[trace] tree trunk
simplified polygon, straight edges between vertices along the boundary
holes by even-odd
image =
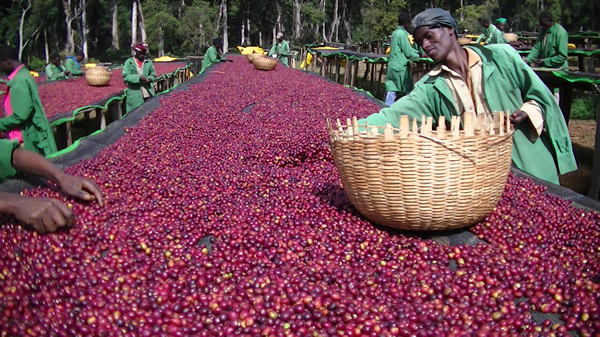
[[[74,30],[72,27],[72,23],[76,16],[73,15],[72,4],[72,0],[62,0],[64,15],[65,13],[66,35],[66,39],[65,50],[68,54],[72,54],[74,50]]]
[[[259,42],[259,46],[262,47],[263,45],[263,40],[262,33],[260,30],[258,33]]]
[[[299,39],[301,35],[301,4],[300,0],[293,0],[293,4],[294,20],[293,19],[294,25],[294,35],[293,35],[295,39]]]
[[[87,4],[87,0],[82,0],[81,3],[81,20],[82,28],[81,26],[82,34],[82,51],[84,56],[87,57],[88,55],[88,38],[89,28],[87,22],[87,14],[86,8]]]
[[[335,41],[339,43],[339,36],[338,32],[339,22],[339,0],[335,0],[334,10],[333,17],[333,21],[330,27],[330,31],[329,38],[330,41],[334,41],[333,38],[335,34]]]
[[[352,43],[352,39],[351,22],[350,18],[351,14],[350,8],[349,4],[345,3],[344,2],[343,18],[344,30],[345,28],[347,39],[346,37],[346,42],[350,44]]]
[[[113,0],[112,3],[111,7],[112,11],[112,44],[111,49],[114,50],[119,50],[120,48],[119,36],[118,17],[118,5],[117,0]]]
[[[138,16],[138,20],[140,33],[141,41],[143,42],[147,42],[147,37],[146,33],[144,17],[143,15],[141,3],[138,0],[137,4],[138,10],[139,11]],[[148,51],[149,53],[149,48]]]
[[[245,20],[244,20],[241,26],[241,31],[240,35],[241,39],[241,45],[244,46],[246,37],[245,27],[246,28]]]
[[[43,32],[44,34],[44,43],[45,59],[46,63],[49,63],[50,60],[48,59],[50,58],[49,51],[49,47],[48,43],[47,32],[45,28]]]
[[[250,40],[251,32],[250,21],[249,17],[249,13],[247,13],[247,17],[246,21],[247,27],[247,34],[246,43],[249,45],[251,45],[251,38]]]
[[[138,25],[137,12],[138,14],[137,7],[137,2],[138,1],[134,0],[132,4],[131,19],[131,44],[132,46],[136,45],[138,41],[137,38],[137,29]]]
[[[18,56],[19,60],[21,60],[24,47],[24,23],[27,12],[31,9],[31,3],[28,1],[26,1],[27,7],[23,9],[21,6],[22,11],[19,22],[19,37]],[[22,0],[18,3],[22,4]]]
[[[223,54],[227,53],[228,49],[228,29],[227,25],[228,19],[227,4],[227,0],[221,0],[222,20],[222,30],[223,50]]]
[[[327,12],[326,11],[326,0],[320,0],[319,3],[319,8],[317,9],[323,13]],[[324,21],[321,26],[321,24],[315,25],[315,36],[318,36],[322,25],[325,25]]]
[[[461,6],[460,12],[461,10],[460,16],[460,20],[461,22],[464,21],[464,0],[461,0],[460,3],[460,8]]]
[[[158,30],[159,37],[158,52],[158,57],[160,57],[164,56],[164,29],[162,25],[159,25]]]

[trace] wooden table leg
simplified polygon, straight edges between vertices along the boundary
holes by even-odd
[[[559,105],[564,117],[567,124],[568,125],[570,117],[571,110],[572,98],[573,87],[571,83],[565,84],[560,87]]]
[[[600,194],[600,106],[597,107],[596,114],[596,122],[595,142],[595,146],[593,160],[593,164],[591,176],[591,182],[590,187],[588,191],[588,197],[597,200]]]
[[[582,55],[578,55],[578,70],[581,71],[585,71],[584,60],[584,56]]]

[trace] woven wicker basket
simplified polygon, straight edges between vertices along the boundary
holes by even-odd
[[[252,63],[255,59],[266,57],[266,54],[262,54],[252,53],[247,55],[248,62]]]
[[[105,67],[98,66],[96,67],[88,68],[86,71],[85,76],[87,83],[91,86],[104,86],[109,84],[111,77],[111,72]]]
[[[275,69],[278,63],[278,59],[269,57],[261,57],[263,58],[258,58],[256,59],[252,62],[255,68],[259,70],[269,71]]]
[[[461,45],[468,45],[472,43],[472,40],[468,38],[458,38],[458,43]]]
[[[333,126],[328,119],[328,130],[331,148],[340,177],[349,199],[359,212],[374,223],[406,230],[448,230],[468,226],[482,221],[491,213],[502,195],[511,164],[512,144],[512,131],[510,123],[503,113],[497,113],[494,124],[488,122],[486,127],[473,131],[473,114],[464,114],[465,131],[460,130],[460,117],[453,117],[451,131],[446,133],[445,121],[442,116],[438,129],[432,132],[432,118],[423,119],[421,133],[410,132],[408,116],[402,116],[399,129],[394,129],[388,124],[385,128],[366,126],[367,132],[357,136],[359,128],[355,118],[344,125]],[[417,123],[415,118],[412,129],[417,131]],[[481,119],[477,121],[480,126],[487,124]]]
[[[513,43],[518,41],[518,36],[516,34],[512,33],[506,33],[505,32],[504,37],[509,43]]]

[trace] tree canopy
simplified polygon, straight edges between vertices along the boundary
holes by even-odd
[[[251,44],[269,48],[277,32],[282,32],[292,45],[323,42],[356,42],[372,40],[390,34],[396,26],[398,12],[405,11],[413,15],[429,7],[439,7],[449,10],[459,22],[460,29],[476,33],[480,31],[482,18],[507,17],[509,28],[514,31],[537,31],[537,15],[546,9],[569,31],[600,30],[600,3],[594,0],[432,0],[425,1],[407,0],[25,0],[11,0],[0,5],[0,34],[2,41],[18,48],[26,61],[45,59],[54,51],[65,54],[87,50],[88,56],[103,59],[118,59],[129,55],[132,42],[144,40],[148,43],[151,55],[158,56],[165,54],[182,56],[203,53],[215,37],[227,37],[226,45]]]

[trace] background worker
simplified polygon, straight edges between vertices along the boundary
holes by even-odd
[[[126,99],[126,112],[129,112],[142,104],[151,97],[155,96],[155,91],[153,83],[156,79],[156,72],[151,60],[146,57],[147,48],[147,44],[140,42],[133,47],[134,54],[136,55],[127,59],[123,67],[122,75],[124,80],[128,87]]]
[[[388,57],[388,64],[385,83],[387,93],[385,102],[389,107],[398,99],[412,90],[413,86],[412,74],[410,70],[410,59],[415,59],[419,57],[417,50],[411,46],[408,35],[408,30],[410,29],[412,22],[410,14],[403,12],[398,15],[398,25],[396,29],[392,34],[391,39],[390,53]]]
[[[17,49],[3,44],[0,48],[0,69],[8,75],[7,87],[3,103],[6,117],[0,119],[0,131],[8,132],[8,138],[19,142],[26,149],[45,156],[55,153],[57,149],[53,133],[42,106],[37,84],[27,68],[19,61]]]
[[[269,52],[268,55],[279,59],[286,66],[288,66],[288,60],[290,48],[289,47],[289,43],[283,39],[283,33],[279,32],[276,37],[276,41]]]

